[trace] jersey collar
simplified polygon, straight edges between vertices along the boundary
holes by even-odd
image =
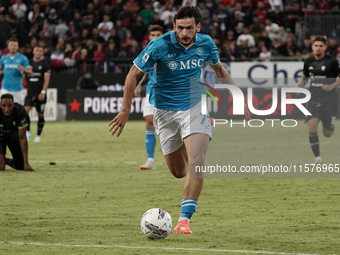
[[[186,50],[188,50],[191,46],[195,44],[199,41],[202,39],[197,35],[197,34],[196,32],[195,38],[195,42],[189,46],[184,46],[178,42],[178,40],[176,36],[176,32],[172,31],[171,32],[170,37],[172,42],[175,46],[180,48],[181,47],[185,49]]]

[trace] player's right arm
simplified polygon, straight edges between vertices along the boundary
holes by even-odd
[[[149,75],[148,73],[145,73],[141,80],[138,84],[135,90],[134,94],[136,97],[140,97],[142,95],[140,95],[142,87],[146,85],[147,85],[148,81]]]
[[[300,88],[305,86],[307,83],[309,79],[309,73],[307,61],[309,60],[305,60],[305,63],[304,64],[302,76],[300,80],[296,86],[296,87]]]
[[[114,135],[118,130],[117,137],[119,137],[128,119],[130,113],[131,105],[132,100],[137,81],[138,77],[144,73],[148,73],[153,67],[155,63],[159,58],[157,43],[155,42],[159,39],[155,39],[148,44],[148,45],[139,55],[134,61],[134,64],[130,70],[127,76],[125,81],[123,101],[122,105],[122,109],[120,113],[109,123],[110,128],[109,131]]]
[[[0,75],[2,75],[4,70],[2,69],[4,69],[3,56],[2,56],[0,60]]]
[[[302,76],[300,80],[297,84],[296,87],[299,88],[304,87],[308,81],[309,79],[310,78],[306,77],[303,73]]]
[[[128,119],[130,112],[131,108],[131,104],[138,77],[144,73],[140,70],[134,65],[133,65],[128,74],[125,81],[124,91],[123,102],[121,111],[109,124],[110,127],[109,132],[113,132],[112,133],[113,136],[118,130],[117,137],[119,137]]]

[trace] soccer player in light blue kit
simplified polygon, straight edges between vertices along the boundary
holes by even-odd
[[[146,93],[146,99],[143,108],[143,116],[146,122],[145,146],[148,158],[146,163],[139,168],[145,170],[155,170],[156,168],[154,158],[155,148],[156,144],[156,140],[155,129],[153,124],[154,98],[153,89],[154,91],[154,84],[157,82],[154,69],[150,69],[149,73],[145,73],[135,90],[135,96],[140,97],[141,87],[147,82]],[[149,41],[160,37],[163,33],[163,28],[158,25],[154,25],[149,28]]]
[[[3,73],[4,75],[2,82],[1,94],[12,94],[14,98],[14,102],[19,103],[17,104],[24,105],[23,84],[23,72],[27,75],[32,75],[32,70],[29,65],[29,61],[28,61],[27,57],[19,53],[18,52],[18,40],[15,38],[11,38],[8,42],[9,54],[2,56],[0,62],[0,73]]]
[[[177,178],[186,178],[183,190],[183,197],[180,217],[177,225],[174,229],[174,233],[193,234],[189,227],[189,221],[197,206],[197,201],[203,186],[203,173],[195,174],[195,166],[203,166],[206,152],[212,135],[209,116],[202,118],[201,111],[200,96],[196,98],[192,96],[192,88],[195,84],[191,84],[191,79],[199,79],[204,61],[209,64],[217,78],[231,81],[230,75],[220,62],[218,50],[211,37],[198,33],[201,27],[200,20],[202,15],[199,7],[185,6],[178,10],[174,16],[174,30],[165,34],[161,37],[150,42],[144,51],[135,59],[134,64],[126,78],[123,103],[121,112],[110,122],[110,131],[113,135],[118,131],[117,136],[120,135],[128,119],[134,90],[136,85],[137,78],[142,74],[150,71],[155,63],[157,82],[154,89],[155,100],[154,125],[162,146],[162,150],[170,172]],[[246,119],[251,118],[247,109],[245,115]],[[199,83],[195,85],[199,87]],[[187,174],[188,165],[189,169]]]

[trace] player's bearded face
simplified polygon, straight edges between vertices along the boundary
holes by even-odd
[[[13,111],[14,103],[11,99],[7,98],[5,98],[1,100],[1,109],[4,115],[5,116],[9,116],[11,115]]]
[[[201,31],[200,30],[201,24],[196,24],[194,18],[186,18],[177,20],[176,19],[176,23],[174,23],[174,30],[176,33],[177,38],[180,43],[185,46],[189,46],[194,43],[196,33]]]

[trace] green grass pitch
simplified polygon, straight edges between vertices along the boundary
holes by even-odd
[[[146,210],[155,207],[163,208],[170,213],[175,224],[180,214],[181,195],[184,179],[175,179],[168,171],[157,141],[155,171],[141,171],[138,167],[146,161],[144,142],[145,124],[141,121],[129,121],[120,138],[110,136],[107,122],[69,122],[46,123],[41,144],[34,144],[32,139],[29,143],[29,157],[31,166],[35,169],[35,173],[16,171],[9,168],[0,173],[0,254],[207,254],[248,254],[252,254],[256,251],[265,251],[275,253],[340,254],[340,202],[339,179],[265,178],[206,178],[197,209],[190,223],[193,235],[171,234],[164,240],[149,240],[142,234],[139,226],[141,217]],[[308,141],[307,127],[301,120],[296,128],[272,128],[268,125],[262,128],[228,128],[225,137],[225,142],[212,139],[211,146],[218,145],[226,159],[234,165],[258,165],[275,161],[279,164],[290,164],[313,163],[313,156]],[[330,139],[323,137],[319,126],[320,147],[324,163],[340,163],[340,133],[336,131]],[[26,243],[63,244],[72,246],[31,245]],[[116,246],[141,247],[154,247],[157,249],[125,248]],[[168,248],[184,248],[181,250],[164,250]],[[27,244],[18,245],[9,242],[22,242]],[[36,123],[32,123],[32,128],[35,133]],[[85,245],[100,245],[93,248]],[[193,248],[206,250],[189,250]],[[336,127],[340,126],[337,120]]]

